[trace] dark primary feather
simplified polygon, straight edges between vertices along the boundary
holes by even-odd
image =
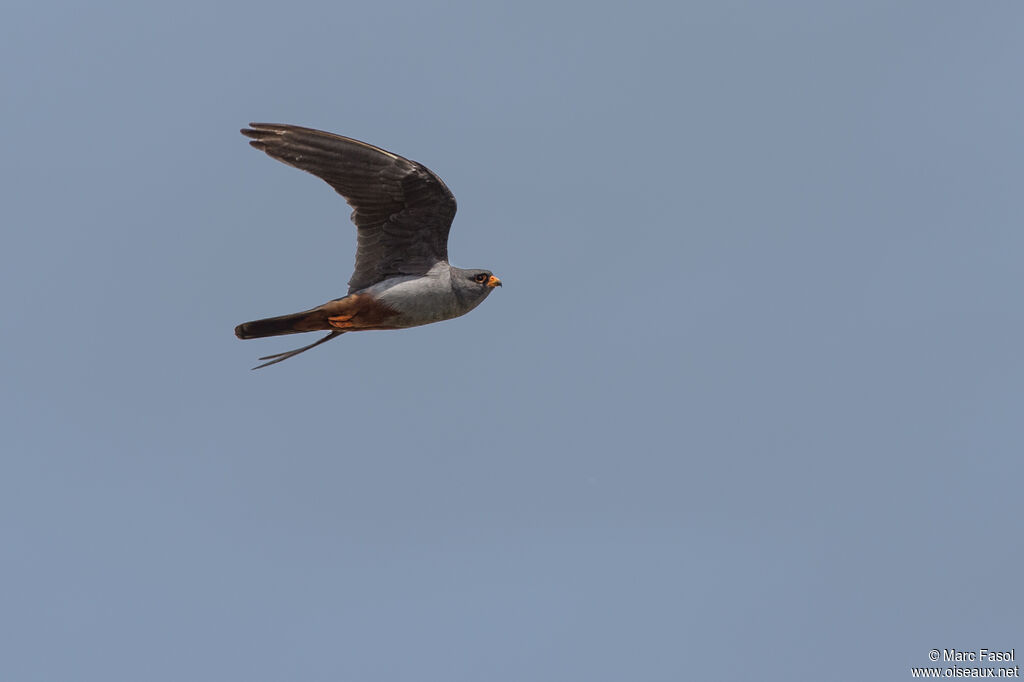
[[[337,337],[346,332],[340,331],[332,331],[325,336],[314,342],[306,346],[288,351],[258,358],[261,360],[268,360],[264,363],[252,368],[254,370],[266,367],[283,361],[313,348]]]
[[[423,165],[357,140],[312,129],[280,124],[251,123],[242,133],[252,139],[250,144],[278,160],[318,176],[332,186],[354,209],[351,218],[359,229],[355,268],[349,283],[349,294],[392,276],[423,274],[439,261],[447,261],[447,242],[449,230],[457,208],[455,198],[442,181]]]

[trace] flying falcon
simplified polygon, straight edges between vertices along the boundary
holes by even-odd
[[[250,145],[283,162],[322,178],[340,194],[354,210],[350,217],[358,229],[356,260],[347,295],[303,312],[247,322],[236,326],[235,333],[240,340],[322,330],[330,333],[305,347],[261,358],[267,361],[253,370],[278,363],[350,331],[400,329],[442,321],[464,315],[481,303],[502,282],[487,269],[459,269],[448,264],[447,239],[457,206],[455,198],[442,180],[425,166],[369,144],[330,133],[290,125],[255,123],[240,132],[251,139]]]

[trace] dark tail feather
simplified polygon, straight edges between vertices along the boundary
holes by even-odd
[[[321,309],[313,309],[305,312],[247,322],[237,326],[235,330],[236,336],[241,339],[259,338],[305,332],[331,329],[330,325],[327,320],[327,313]],[[253,368],[257,369],[277,363],[317,346],[345,332],[333,330],[326,336],[311,344],[297,349],[260,358],[269,361]]]
[[[312,331],[331,329],[326,319],[326,314],[322,311],[315,309],[309,311],[247,322],[239,325],[235,329],[236,336],[241,339],[259,338]]]

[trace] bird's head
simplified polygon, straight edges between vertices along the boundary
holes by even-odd
[[[453,287],[461,299],[469,305],[474,307],[484,300],[495,288],[502,285],[501,281],[489,270],[479,269],[453,269]]]

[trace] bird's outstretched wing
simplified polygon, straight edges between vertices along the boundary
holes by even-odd
[[[423,165],[363,142],[317,130],[282,124],[250,123],[250,128],[242,129],[241,133],[252,139],[250,144],[278,160],[313,174],[327,182],[354,208],[351,218],[359,230],[354,272],[349,282],[349,294],[392,276],[424,274],[439,261],[447,261],[447,238],[457,207],[455,198],[440,178]]]

